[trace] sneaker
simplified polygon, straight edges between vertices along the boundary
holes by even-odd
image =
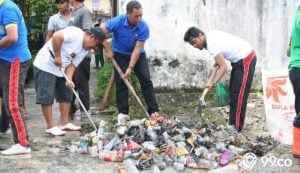
[[[158,122],[162,122],[166,119],[164,117],[160,116],[158,112],[155,112],[150,115],[150,119]]]
[[[81,119],[81,115],[80,110],[77,110],[74,114],[74,116],[76,121],[80,121]]]
[[[31,119],[30,118],[30,114],[27,112],[25,112],[24,115],[25,120]]]
[[[80,126],[76,126],[71,123],[68,123],[63,126],[59,128],[62,130],[77,131],[78,131],[82,128]]]
[[[22,146],[19,144],[14,144],[16,145],[12,145],[9,149],[7,149],[1,152],[2,155],[10,155],[25,154],[29,154],[31,152],[31,148],[30,147],[26,147]]]
[[[81,118],[88,118],[88,116],[85,111],[82,111],[81,114]],[[89,109],[87,112],[90,116],[91,114],[90,110]]]
[[[10,127],[9,127],[5,130],[7,131],[1,132],[0,133],[1,136],[10,135],[12,131]]]
[[[126,126],[127,121],[131,120],[130,119],[130,116],[126,114],[120,113],[119,113],[117,117],[118,123],[117,122],[116,126]]]
[[[66,132],[61,130],[61,129],[56,126],[53,127],[49,129],[46,129],[46,133],[49,134],[56,136],[61,136],[65,135]]]

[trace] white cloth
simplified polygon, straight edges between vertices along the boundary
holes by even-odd
[[[88,53],[88,51],[83,48],[84,37],[84,33],[81,29],[76,27],[71,26],[61,30],[63,32],[64,38],[61,49],[62,68],[64,71],[66,67],[72,63],[73,64],[77,67],[79,64]],[[39,69],[52,74],[59,77],[63,77],[62,73],[60,72],[58,68],[54,63],[54,59],[51,55],[49,51],[50,49],[53,53],[52,41],[52,37],[39,51],[33,63],[35,67],[39,68]]]
[[[223,54],[225,59],[233,63],[235,63],[242,59],[246,58],[251,52],[253,49],[250,44],[239,37],[226,33],[222,31],[213,30],[206,33],[206,35],[207,49],[210,55],[215,58],[218,54],[222,53]]]

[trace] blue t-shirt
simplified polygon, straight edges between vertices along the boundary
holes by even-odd
[[[2,59],[9,62],[13,62],[18,58],[20,59],[21,63],[27,61],[31,59],[31,55],[28,47],[27,36],[27,32],[24,20],[21,12],[17,5],[10,0],[5,0],[0,6],[0,40],[7,35],[6,26],[12,24],[13,24],[17,25],[18,29],[18,39],[16,42],[9,46],[4,48],[0,48],[0,59]]]
[[[113,32],[112,45],[112,50],[119,53],[126,54],[131,54],[133,51],[136,44],[136,41],[142,41],[142,42],[146,41],[149,37],[149,28],[147,24],[143,19],[133,28],[129,27],[127,15],[121,15],[116,17],[115,17],[110,20],[106,22],[105,26],[106,28],[109,32]],[[144,47],[143,47],[141,51],[142,53],[145,52]]]

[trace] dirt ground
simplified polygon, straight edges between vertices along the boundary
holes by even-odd
[[[35,104],[35,91],[32,86],[28,86],[25,92],[27,110],[30,114],[30,119],[25,121],[29,132],[32,150],[31,155],[5,156],[0,155],[0,173],[50,173],[54,172],[59,173],[92,173],[96,172],[107,173],[115,172],[117,167],[121,163],[105,162],[103,161],[86,154],[86,155],[55,150],[55,149],[50,150],[46,146],[55,145],[63,145],[71,142],[77,139],[81,136],[80,132],[67,132],[64,137],[53,137],[45,134],[46,124],[39,106]],[[267,130],[265,124],[265,113],[262,98],[258,97],[256,93],[253,93],[249,101],[245,126],[243,133],[245,135],[252,139],[260,135],[267,135]],[[300,161],[292,157],[290,146],[278,146],[272,150],[269,154],[274,156],[277,161],[281,159],[291,159],[292,165],[288,167],[276,164],[265,164],[261,158],[258,158],[257,162],[251,170],[246,172],[271,172],[275,173],[288,172],[299,172],[300,166]],[[216,115],[217,119],[226,119],[226,117],[227,108],[216,108],[212,107],[208,109]],[[7,136],[5,137],[0,137],[0,149],[8,148],[12,143],[12,136]],[[173,114],[183,119],[191,119],[182,109]],[[96,112],[98,108],[98,104],[95,100],[94,93],[91,94],[92,106],[91,111]],[[59,121],[59,116],[57,104],[53,106],[55,120]],[[94,122],[99,122],[100,117],[106,119],[108,115],[93,115]],[[202,172],[207,172],[207,170],[185,169],[185,172],[189,173]],[[174,168],[170,167],[160,172],[177,172]],[[89,120],[84,120],[80,121],[74,121],[73,123],[78,125],[89,122]],[[95,81],[93,78],[90,83],[91,87],[91,91],[95,89]],[[95,68],[92,71],[92,78],[95,77]],[[224,170],[218,172],[232,172],[232,170]],[[150,170],[140,172],[153,172]]]

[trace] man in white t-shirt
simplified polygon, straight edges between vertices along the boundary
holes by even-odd
[[[34,61],[34,71],[36,94],[37,92],[36,101],[37,104],[41,104],[41,108],[47,124],[46,133],[58,136],[64,135],[66,130],[80,130],[80,127],[68,122],[68,118],[71,99],[72,101],[72,93],[71,89],[75,87],[75,86],[71,79],[72,79],[75,69],[86,56],[90,49],[97,49],[97,46],[101,45],[106,36],[99,27],[92,28],[84,32],[78,27],[71,26],[54,33],[52,37],[42,48],[38,53]],[[54,97],[58,103],[59,101],[59,107],[61,115],[61,126],[60,128],[54,125],[54,121],[52,115],[52,105],[54,101]],[[61,71],[65,72],[69,82],[65,80]]]
[[[217,73],[215,77],[213,78],[212,83],[206,86],[209,90],[218,83],[218,82],[224,75],[227,69],[227,65],[225,59],[231,62],[232,69],[230,79],[229,89],[230,105],[229,125],[234,125],[237,131],[241,131],[244,123],[248,96],[250,91],[251,86],[254,74],[256,62],[257,60],[256,55],[253,49],[249,43],[238,37],[221,31],[212,31],[205,33],[199,29],[195,27],[190,27],[186,32],[184,37],[184,41],[189,42],[192,46],[201,50],[203,49],[207,49],[211,57],[213,57],[215,61],[215,65],[219,68]]]

